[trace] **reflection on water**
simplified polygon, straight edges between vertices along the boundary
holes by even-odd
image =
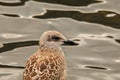
[[[108,11],[100,11],[93,13],[83,13],[76,11],[60,11],[48,10],[46,14],[38,16],[34,16],[34,18],[47,19],[52,18],[56,18],[65,17],[74,19],[80,21],[84,21],[88,22],[97,23],[109,26],[116,28],[118,28],[119,30],[120,26],[119,28],[120,24],[119,22],[120,20],[120,15],[114,12]],[[110,14],[116,14],[114,16],[110,17],[107,16]]]
[[[35,1],[42,2],[53,3],[66,5],[73,6],[86,6],[90,4],[95,3],[101,2],[103,1],[95,0],[83,0],[85,1],[81,0],[33,0]]]
[[[21,6],[26,4],[24,3],[30,0],[21,0],[17,2],[13,3],[15,2],[13,1],[14,2],[10,1],[5,2],[7,1],[4,2],[4,0],[0,2],[0,5],[5,6]]]
[[[107,68],[94,66],[85,66],[85,68],[97,69],[103,70],[107,70]]]
[[[19,17],[19,15],[13,14],[2,14],[2,15],[10,17]]]
[[[120,39],[116,39],[115,41],[119,43],[120,43]]]
[[[0,49],[0,53],[12,50],[16,48],[24,47],[29,46],[31,46],[38,45],[38,41],[23,41],[19,42],[7,43],[1,44],[3,45]]]
[[[38,47],[38,40],[40,36],[44,31],[49,30],[56,30],[62,33],[67,37],[80,44],[77,46],[64,46],[62,47],[65,53],[66,58],[68,66],[68,75],[67,80],[120,80],[120,68],[119,70],[120,62],[120,27],[120,11],[118,7],[119,4],[120,6],[120,0],[103,0],[105,1],[99,0],[10,0],[1,0],[0,3],[1,7],[0,8],[0,59],[0,80],[22,80],[22,74],[24,67],[26,61],[31,54],[35,52]]]
[[[103,1],[95,0],[83,0],[85,1],[81,0],[34,0],[32,1],[42,2],[51,3],[60,4],[72,6],[86,6],[90,4],[95,3],[101,2]],[[24,3],[31,0],[19,0],[21,1],[11,3],[11,1],[5,2],[7,1],[2,0],[4,1],[0,2],[0,5],[7,6],[20,6],[26,4]]]

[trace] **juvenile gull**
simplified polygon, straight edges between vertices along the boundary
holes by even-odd
[[[38,52],[36,52],[27,60],[25,68],[23,75],[23,80],[66,80],[66,63],[65,59],[64,54],[60,46],[63,44],[70,45],[75,45],[77,44],[73,42],[68,40],[60,33],[56,31],[47,31],[45,32],[44,32],[40,38],[39,43],[39,47],[37,51]]]

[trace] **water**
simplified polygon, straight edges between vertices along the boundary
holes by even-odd
[[[79,43],[79,46],[75,46],[69,47],[64,46],[62,47],[64,51],[68,66],[68,75],[67,80],[120,80],[120,68],[119,70],[120,62],[120,8],[120,0],[65,0],[0,0],[0,55],[0,80],[21,80],[24,67],[26,61],[29,56],[37,50],[38,46],[38,42],[39,38],[44,31],[51,30],[56,30],[64,34],[67,38],[72,39]]]

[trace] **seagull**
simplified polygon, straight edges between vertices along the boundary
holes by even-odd
[[[67,72],[66,74],[67,69],[66,62],[65,58],[64,53],[61,48],[61,45],[78,45],[78,44],[72,41],[66,39],[60,32],[56,31],[47,31],[43,33],[40,38],[39,43],[39,47],[37,51],[33,54],[29,58],[26,63],[26,64],[23,74],[23,80],[66,80],[66,76]]]

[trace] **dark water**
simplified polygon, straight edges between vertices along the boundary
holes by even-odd
[[[120,0],[0,0],[0,55],[0,80],[21,80],[24,67],[26,61],[29,56],[37,50],[39,37],[44,31],[51,30],[56,30],[64,34],[67,38],[72,39],[79,43],[79,46],[74,46],[68,47],[64,46],[62,47],[65,53],[66,58],[68,66],[68,76],[67,80],[120,80],[120,67],[119,69],[120,63]]]

